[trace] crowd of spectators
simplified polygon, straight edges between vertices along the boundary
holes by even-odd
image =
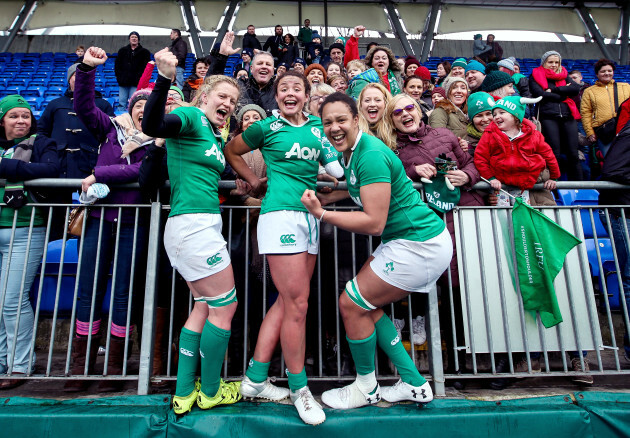
[[[550,205],[556,179],[575,181],[599,177],[616,134],[614,120],[622,103],[630,97],[630,85],[614,81],[615,63],[602,58],[593,67],[598,82],[585,84],[580,71],[566,72],[560,52],[546,51],[529,77],[520,73],[519,61],[505,53],[493,35],[474,35],[472,57],[439,63],[433,73],[414,57],[399,57],[388,47],[369,42],[366,53],[360,53],[365,26],[356,26],[347,38],[337,38],[328,47],[307,18],[296,39],[279,25],[262,45],[254,25],[248,26],[240,49],[233,47],[234,34],[228,33],[229,43],[194,61],[192,74],[184,79],[187,45],[178,29],[172,29],[170,51],[178,58],[166,104],[166,113],[180,106],[198,105],[205,95],[198,92],[212,75],[223,74],[229,56],[241,54],[234,76],[242,92],[234,116],[217,128],[225,142],[279,109],[274,84],[287,70],[303,74],[312,89],[303,110],[316,117],[323,98],[335,92],[347,93],[357,101],[361,131],[379,138],[399,156],[410,179],[418,182],[437,178],[436,158],[447,159],[454,166],[440,175],[462,191],[454,205],[510,205],[510,199],[499,192],[500,187],[534,205]],[[150,184],[167,179],[165,141],[145,135],[142,129],[144,106],[155,84],[149,82],[155,66],[150,52],[141,45],[139,33],[131,31],[128,44],[118,50],[114,68],[120,90],[118,116],[94,86],[94,71],[105,61],[99,49],[92,48],[67,70],[67,92],[49,103],[37,123],[27,102],[16,95],[0,100],[1,151],[0,176],[12,182],[45,177],[83,178],[82,191],[88,193],[100,184],[141,182],[142,191],[113,189],[96,204],[137,204],[146,202],[156,190]],[[133,326],[128,319],[131,266],[142,267],[146,233],[142,220],[115,209],[104,209],[104,226],[100,225],[100,209],[92,209],[84,229],[75,339],[72,347],[73,375],[93,370],[95,350],[102,336],[100,306],[106,286],[107,267],[116,256],[119,281],[115,290],[108,373],[122,372],[125,340]],[[2,283],[7,285],[0,335],[0,373],[6,373],[10,363],[14,373],[26,373],[33,325],[30,303],[18,303],[20,280],[7,275],[3,265]],[[33,196],[9,184],[2,192],[7,206],[0,216],[0,252],[4,257],[13,218],[13,207],[18,213],[15,242],[26,241],[31,208],[23,204]],[[29,290],[43,250],[44,212],[38,209],[34,225],[36,229],[28,254],[14,243],[12,264],[18,253],[29,262],[26,278],[22,279],[24,290]],[[261,195],[244,195],[239,191],[221,194],[222,202],[259,206]],[[266,175],[264,160],[258,151],[247,155],[246,162],[260,177]],[[249,256],[260,286],[264,268],[253,238]],[[456,255],[452,265],[453,307],[461,310]],[[53,213],[53,235],[62,235],[65,218]],[[491,192],[477,192],[471,187],[483,177],[491,182]],[[425,340],[423,323],[414,325],[412,336],[418,342]],[[68,392],[85,390],[85,382],[73,380],[66,385]],[[22,380],[0,379],[0,389],[18,385]],[[103,381],[100,388],[107,392],[119,387],[111,381]],[[452,213],[444,210],[450,234],[454,233]],[[573,362],[574,370],[586,375],[589,366],[582,370],[579,359]],[[155,356],[163,356],[164,342],[156,342]],[[227,165],[222,177],[235,180],[236,176]],[[148,184],[143,186],[143,175],[160,175]],[[153,366],[156,376],[165,371],[160,361]],[[461,371],[450,356],[449,372]],[[443,313],[448,321],[449,303],[443,299]],[[61,202],[70,202],[69,191],[58,196]],[[535,182],[544,182],[544,190],[533,191]],[[463,328],[456,324],[457,338],[463,338]],[[255,225],[258,216],[250,216],[250,225]],[[13,326],[20,311],[19,328]],[[18,153],[22,149],[31,151],[26,155]],[[121,242],[114,252],[113,242]],[[515,371],[522,371],[522,361]]]

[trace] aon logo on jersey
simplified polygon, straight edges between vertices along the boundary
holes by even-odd
[[[301,148],[299,143],[294,143],[290,151],[285,154],[285,158],[289,159],[295,156],[296,158],[301,159],[316,161],[318,160],[321,151],[314,148],[303,147]]]
[[[205,151],[205,156],[210,157],[214,155],[221,164],[225,166],[225,158],[223,154],[216,145],[213,145],[212,148]]]

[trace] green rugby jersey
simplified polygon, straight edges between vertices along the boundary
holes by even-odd
[[[382,243],[397,239],[402,239],[414,241],[425,241],[438,235],[445,229],[445,224],[422,200],[420,193],[413,188],[412,182],[407,176],[401,161],[385,144],[375,137],[361,132],[348,164],[344,163],[343,156],[340,160],[345,174],[350,196],[357,205],[363,208],[360,196],[360,188],[369,184],[385,182],[391,184],[390,204],[386,224],[381,237]]]
[[[300,200],[305,189],[316,189],[316,179],[320,163],[324,165],[338,160],[338,153],[330,144],[324,134],[321,119],[310,115],[305,123],[299,126],[293,125],[281,116],[276,109],[273,115],[250,126],[242,135],[243,140],[252,149],[260,148],[267,167],[268,187],[267,192],[262,202],[261,214],[273,211],[287,210],[294,211],[307,211]]]
[[[225,158],[223,153],[224,143],[219,133],[215,134],[214,130],[203,111],[196,107],[180,107],[169,113],[178,116],[181,120],[182,126],[178,136],[166,139],[166,145],[168,153],[167,162],[171,187],[171,211],[169,216],[193,213],[220,213],[218,191],[218,183],[225,168]]]

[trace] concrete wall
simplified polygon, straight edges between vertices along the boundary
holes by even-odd
[[[10,52],[28,52],[32,53],[51,52],[61,52],[72,53],[79,44],[88,47],[94,45],[104,48],[107,52],[116,52],[121,47],[129,43],[126,36],[113,36],[105,35],[85,36],[69,35],[67,36],[17,36],[10,48]],[[503,47],[505,56],[514,56],[518,58],[538,58],[545,52],[549,50],[556,50],[566,59],[598,59],[603,56],[595,43],[525,42],[499,41]],[[452,40],[434,40],[432,56],[472,57],[472,41]],[[168,34],[163,36],[149,36],[141,37],[141,44],[153,53],[171,44]],[[364,45],[371,41],[381,42],[389,46],[398,55],[404,55],[401,42],[396,39],[384,39],[364,39],[361,43],[360,49],[362,56],[365,52]],[[203,37],[202,42],[204,52],[209,53],[214,37]],[[417,56],[420,56],[421,40],[409,40]],[[612,46],[612,51],[616,56],[619,50],[619,46]],[[237,36],[235,45],[241,46],[242,38]],[[265,41],[265,37],[260,37],[261,43]],[[1,45],[5,38],[0,38]],[[190,43],[188,51],[192,51]]]

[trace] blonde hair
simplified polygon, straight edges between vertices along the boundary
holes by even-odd
[[[383,94],[385,104],[386,108],[388,103],[392,98],[392,95],[384,86],[379,83],[368,83],[361,91],[357,100],[359,111],[359,127],[362,131],[374,136],[375,136],[383,141],[383,130],[382,123],[384,116],[372,126],[363,115],[361,111],[361,107],[364,95],[367,90],[376,89]]]
[[[327,96],[334,93],[335,89],[329,85],[324,83],[317,84],[313,84],[311,88],[310,96],[319,95]],[[305,106],[305,111],[315,116],[319,117],[319,114],[312,114],[310,111],[310,100]]]
[[[207,95],[211,93],[218,85],[222,83],[226,83],[232,86],[238,90],[237,102],[241,95],[241,89],[238,84],[237,80],[231,77],[223,75],[212,75],[205,78],[202,85],[197,90],[194,98],[191,102],[193,106],[199,107],[202,103],[201,96],[205,94]]]
[[[421,119],[422,115],[422,111],[415,99],[407,94],[401,93],[390,99],[386,106],[384,115],[383,116],[383,130],[382,128],[383,136],[381,139],[391,150],[396,150],[397,146],[397,131],[393,121],[393,111],[400,100],[407,98],[413,104]]]
[[[367,66],[363,60],[352,60],[347,63],[346,68],[347,71],[351,69],[357,68],[363,72],[367,70]]]

